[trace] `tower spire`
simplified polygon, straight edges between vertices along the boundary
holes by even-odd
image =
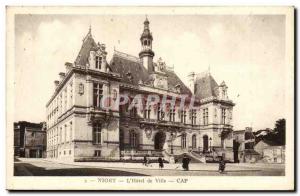
[[[152,34],[150,31],[149,25],[150,23],[146,14],[146,18],[144,22],[144,27],[143,32],[140,38],[142,48],[140,54],[139,52],[139,56],[142,61],[145,68],[149,70],[148,71],[152,72],[154,71],[153,62],[154,53],[152,50],[152,43],[153,39]]]
[[[89,28],[88,34],[92,35],[91,34],[91,25],[90,23]]]
[[[82,41],[85,42],[87,39],[92,37],[91,30],[91,25],[90,23],[88,33],[86,35],[83,39]]]

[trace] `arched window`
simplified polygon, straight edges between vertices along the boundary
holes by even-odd
[[[130,147],[134,148],[137,147],[137,135],[134,131],[130,131]]]
[[[144,45],[147,45],[147,40],[144,40]]]
[[[197,148],[197,139],[195,133],[192,137],[192,147],[193,149]]]
[[[181,138],[181,146],[184,150],[186,147],[186,134],[183,134]]]

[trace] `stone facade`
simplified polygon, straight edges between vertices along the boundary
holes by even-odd
[[[189,87],[186,86],[161,58],[154,62],[154,53],[152,49],[153,38],[149,26],[150,22],[146,19],[143,32],[140,38],[141,44],[141,51],[137,57],[115,50],[111,61],[108,63],[104,44],[96,43],[93,38],[90,29],[84,40],[79,53],[74,63],[66,63],[66,73],[60,73],[60,81],[55,81],[55,92],[47,104],[47,157],[63,159],[74,161],[117,160],[126,160],[141,159],[146,155],[153,159],[163,155],[167,159],[173,155],[179,155],[184,153],[202,156],[213,154],[224,157],[229,160],[233,160],[232,111],[234,104],[227,96],[227,87],[224,81],[219,86],[210,73],[196,74],[189,75]],[[159,96],[159,101],[153,105],[149,104],[151,95]],[[119,97],[129,97],[129,102],[124,105],[118,103],[123,101]],[[164,99],[169,101],[174,100],[175,105],[168,104],[162,105]],[[142,103],[142,108],[134,107],[136,101]],[[190,109],[189,105],[193,105],[195,109]]]
[[[257,151],[260,155],[260,160],[261,162],[270,163],[285,163],[285,146],[281,146],[275,145],[271,142],[269,141],[260,140],[254,147],[255,151]]]
[[[234,162],[243,162],[252,163],[257,162],[260,158],[260,154],[256,150],[254,147],[255,145],[255,137],[252,131],[252,127],[247,127],[243,130],[237,130],[233,131],[233,146],[234,158]]]
[[[46,156],[46,132],[44,124],[42,123],[36,124],[38,123],[32,123],[24,121],[19,121],[21,122],[14,123],[14,156],[20,157],[33,158],[41,158]]]

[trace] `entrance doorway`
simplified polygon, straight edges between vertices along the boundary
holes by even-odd
[[[119,134],[119,143],[120,141],[119,146],[121,151],[124,150],[124,132],[121,128]]]
[[[235,163],[238,163],[239,161],[238,155],[240,143],[235,140],[233,140],[233,146],[234,160]]]
[[[205,135],[203,137],[203,152],[208,152],[208,146],[209,148],[208,143],[208,137],[209,136]]]
[[[37,151],[35,150],[30,150],[29,153],[29,157],[32,158],[37,158]]]
[[[165,144],[166,135],[165,133],[160,131],[161,132],[156,133],[154,140],[154,146],[155,150],[163,150],[164,142]]]

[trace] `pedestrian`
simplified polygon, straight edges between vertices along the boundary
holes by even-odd
[[[160,157],[158,159],[159,167],[161,170],[164,166],[163,159]]]
[[[184,154],[184,156],[182,160],[182,166],[184,170],[188,171],[189,170],[189,166],[190,158],[186,156],[188,155]]]
[[[148,167],[150,163],[150,159],[149,154],[146,158],[146,164]],[[151,165],[150,164],[150,166],[151,166]]]
[[[147,166],[147,156],[145,154],[143,161],[143,165]]]
[[[223,173],[225,171],[225,167],[226,163],[223,158],[223,155],[220,159],[219,164],[219,173]]]

